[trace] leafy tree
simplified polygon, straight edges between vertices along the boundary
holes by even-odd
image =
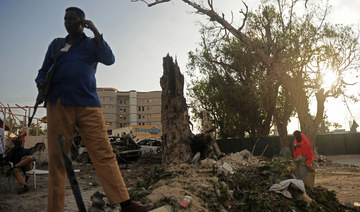
[[[189,95],[191,98],[190,105],[196,117],[202,119],[203,111],[207,111],[213,123],[218,129],[220,137],[243,137],[246,133],[252,137],[259,136],[268,136],[270,128],[272,116],[274,112],[276,101],[277,87],[276,83],[262,84],[266,76],[266,69],[250,50],[236,39],[232,38],[228,38],[218,39],[213,33],[213,29],[204,26],[202,30],[203,35],[203,42],[201,48],[189,53],[190,61],[188,65],[188,73],[192,79],[189,91]],[[195,75],[197,68],[200,73]]]
[[[342,95],[346,96],[346,88],[349,84],[346,80],[347,73],[359,71],[359,49],[358,34],[349,26],[326,24],[326,19],[329,13],[329,5],[315,5],[320,1],[296,0],[287,1],[277,0],[263,1],[256,12],[248,12],[245,4],[246,12],[241,12],[244,16],[243,22],[239,24],[233,24],[231,18],[229,22],[223,14],[219,15],[214,9],[213,0],[208,0],[207,5],[201,5],[191,0],[181,0],[196,10],[198,14],[202,14],[208,17],[210,21],[218,26],[221,30],[225,30],[254,52],[262,63],[266,67],[268,79],[271,83],[275,78],[285,91],[289,93],[290,102],[295,108],[299,118],[302,131],[310,138],[314,148],[316,141],[316,133],[324,115],[324,104],[327,98],[332,97],[336,98]],[[329,70],[336,72],[337,80],[330,88],[322,88],[323,76]],[[311,101],[318,106],[315,114],[310,113],[310,107]]]

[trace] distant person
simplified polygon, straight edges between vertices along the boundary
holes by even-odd
[[[293,148],[294,158],[297,159],[299,155],[300,155],[307,159],[306,164],[307,166],[311,167],[311,162],[315,160],[312,149],[311,143],[307,137],[301,132],[297,130],[293,133],[294,137]]]
[[[22,145],[22,140],[19,136],[18,138],[14,140],[14,147],[7,153],[5,158],[3,159],[7,162],[11,162],[14,166],[10,168],[7,172],[8,176],[12,174],[14,175],[16,179],[23,188],[23,189],[18,192],[18,194],[22,194],[30,190],[29,189],[27,185],[28,176],[27,178],[26,173],[26,171],[33,169],[33,161],[34,159],[30,151],[23,148]]]
[[[63,41],[58,38],[53,40],[49,46],[42,66],[35,80],[39,88],[43,87],[47,72],[52,65],[56,54],[57,47],[60,41],[61,49],[55,66],[55,70],[51,84],[50,91],[46,99],[48,138],[48,159],[49,165],[48,198],[47,211],[51,212],[64,211],[64,205],[66,184],[66,174],[60,145],[58,139],[58,135],[62,135],[66,138],[65,145],[65,149],[68,153],[73,139],[75,125],[76,126],[88,151],[89,155],[94,166],[98,177],[110,204],[120,204],[123,212],[133,212],[148,211],[152,207],[138,204],[130,199],[127,189],[122,177],[117,161],[110,144],[100,102],[96,90],[96,82],[95,75],[98,63],[102,63],[106,65],[110,65],[114,63],[115,59],[111,49],[97,29],[92,21],[85,19],[85,14],[81,9],[74,7],[68,7],[65,12],[64,23],[68,34]],[[87,37],[83,31],[85,27],[89,29],[94,33],[94,38]]]

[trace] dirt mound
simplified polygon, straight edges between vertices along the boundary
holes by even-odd
[[[137,187],[130,192],[133,198],[144,203],[152,202],[157,207],[167,204],[172,206],[176,211],[181,210],[179,204],[186,195],[191,196],[192,200],[189,210],[192,211],[297,211],[359,211],[343,205],[338,201],[334,192],[320,186],[316,187],[312,190],[307,187],[305,193],[297,189],[293,186],[289,186],[288,190],[292,195],[291,199],[269,190],[271,186],[282,181],[295,178],[294,172],[297,166],[296,162],[291,159],[276,157],[269,159],[253,156],[249,151],[243,151],[238,153],[229,155],[217,161],[209,159],[205,159],[199,164],[183,164],[173,165],[162,169],[160,165],[148,172],[148,175],[143,179],[142,183],[137,183]]]
[[[145,203],[151,203],[158,207],[165,205],[170,205],[174,211],[265,211],[360,211],[353,208],[347,207],[339,203],[337,195],[342,198],[344,205],[348,200],[352,203],[359,202],[359,167],[347,166],[340,166],[323,158],[323,162],[319,161],[316,168],[316,186],[313,191],[305,187],[306,195],[291,185],[288,190],[292,195],[292,200],[280,194],[269,190],[271,186],[285,180],[294,178],[294,170],[297,164],[293,159],[279,158],[268,159],[254,156],[247,151],[224,156],[219,160],[205,159],[196,164],[179,164],[166,167],[162,166],[160,157],[141,158],[137,161],[125,164],[120,164],[120,168],[132,199]],[[37,190],[33,189],[32,181],[29,181],[31,190],[19,197],[16,193],[8,191],[8,179],[0,174],[0,211],[28,211],[43,211],[46,206],[47,185],[48,175],[37,175]],[[91,196],[96,192],[104,193],[92,165],[75,164],[75,169],[81,169],[76,174],[85,204],[87,209],[91,204]],[[67,181],[65,212],[78,211],[69,183]],[[192,200],[188,209],[181,209],[180,204],[186,195],[192,196]],[[119,206],[112,208],[105,204],[105,211],[119,211]],[[47,171],[47,166],[40,164],[37,168]],[[336,195],[333,191],[329,191],[328,188],[336,191]],[[15,188],[20,189],[20,185]]]

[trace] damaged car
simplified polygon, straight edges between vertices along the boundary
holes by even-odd
[[[139,145],[135,143],[135,142],[131,137],[130,135],[124,135],[120,137],[118,136],[109,136],[109,138],[113,151],[116,156],[117,161],[120,163],[128,162],[136,160],[139,158],[141,150]],[[91,160],[87,150],[82,140],[80,135],[77,133],[75,133],[73,141],[71,148],[71,156],[72,160],[81,163],[85,164],[87,163],[91,163]]]

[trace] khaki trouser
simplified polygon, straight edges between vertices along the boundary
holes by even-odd
[[[33,167],[33,157],[31,156],[24,156],[21,161],[14,166],[13,173],[15,177],[21,186],[23,186],[27,184],[24,177],[22,173],[22,168],[24,168],[26,172],[27,171],[31,170]]]
[[[124,182],[115,156],[112,149],[108,136],[101,108],[99,107],[64,105],[59,102],[55,103],[47,103],[48,147],[49,176],[48,185],[48,200],[47,211],[50,212],[64,211],[64,204],[66,184],[66,173],[61,151],[60,143],[56,137],[60,134],[65,137],[65,149],[68,154],[73,138],[75,124],[77,126],[94,167],[95,167],[98,178],[108,199],[111,204],[117,204],[129,199],[129,195]]]

